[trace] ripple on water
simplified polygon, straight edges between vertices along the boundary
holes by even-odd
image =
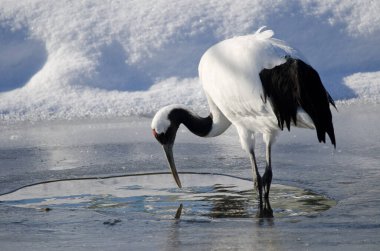
[[[170,174],[131,175],[120,177],[98,179],[66,180],[44,183],[28,186],[11,193],[0,196],[0,203],[11,206],[40,209],[42,208],[80,210],[95,210],[103,214],[114,216],[119,216],[131,214],[143,217],[153,217],[157,219],[172,219],[181,215],[181,219],[192,221],[206,221],[215,218],[250,218],[256,215],[258,205],[252,182],[241,178],[214,174],[188,174],[181,173],[181,178],[184,188],[180,189],[175,187],[175,184]],[[275,217],[315,216],[322,212],[327,210],[336,204],[336,202],[322,195],[294,187],[276,184],[272,184],[270,198]]]

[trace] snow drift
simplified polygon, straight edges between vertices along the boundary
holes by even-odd
[[[0,115],[2,120],[33,120],[63,118],[145,115],[151,115],[161,106],[172,103],[181,103],[202,111],[207,109],[207,104],[202,92],[197,75],[197,68],[200,57],[212,44],[229,37],[251,33],[261,26],[266,25],[275,31],[275,37],[285,40],[302,51],[309,61],[319,72],[326,87],[335,99],[343,100],[354,99],[378,102],[380,95],[380,25],[380,3],[376,1],[359,2],[352,0],[263,1],[255,0],[234,1],[230,0],[211,1],[207,0],[170,2],[163,0],[120,1],[116,0],[100,1],[87,1],[1,0],[0,5]]]

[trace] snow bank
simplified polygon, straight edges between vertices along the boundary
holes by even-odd
[[[343,79],[345,85],[349,87],[356,94],[355,99],[359,99],[361,101],[369,101],[378,103],[380,100],[380,71],[376,72],[356,73],[347,77]]]
[[[197,77],[197,68],[200,57],[209,46],[225,38],[254,32],[259,26],[266,25],[275,31],[277,38],[283,39],[302,51],[314,67],[319,71],[326,86],[334,98],[341,99],[355,98],[372,100],[379,95],[379,74],[371,73],[380,71],[380,18],[380,2],[371,0],[363,4],[353,0],[262,1],[254,0],[231,1],[187,0],[171,2],[160,0],[120,1],[116,0],[100,1],[88,1],[1,0],[0,5],[0,117],[4,120],[33,120],[63,118],[144,115],[151,115],[161,106],[173,103],[182,103],[202,112],[208,108]]]

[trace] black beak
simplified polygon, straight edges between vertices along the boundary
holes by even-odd
[[[174,179],[179,188],[183,188],[182,187],[175,164],[173,154],[173,145],[171,144],[164,144],[163,147],[165,153],[167,158],[168,162],[170,168]]]

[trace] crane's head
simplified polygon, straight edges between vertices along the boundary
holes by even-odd
[[[153,118],[151,126],[152,130],[154,136],[157,140],[162,146],[164,150],[170,168],[175,181],[179,188],[182,188],[181,184],[175,164],[173,154],[173,147],[177,131],[179,127],[179,123],[175,117],[171,116],[173,110],[179,107],[175,105],[170,105],[172,106],[167,106],[160,109]]]

